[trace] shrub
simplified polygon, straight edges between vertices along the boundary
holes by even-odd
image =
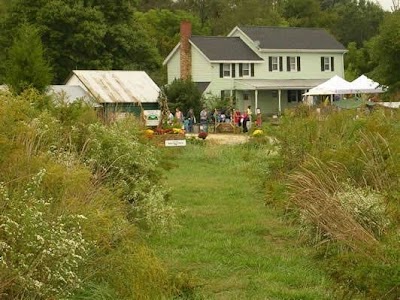
[[[38,298],[64,297],[69,295],[76,289],[80,287],[82,280],[78,275],[78,270],[88,254],[89,243],[84,239],[81,229],[81,222],[87,218],[82,215],[53,215],[50,210],[53,200],[41,198],[38,193],[45,171],[43,170],[33,177],[31,183],[22,191],[14,191],[10,194],[4,184],[0,184],[0,202],[1,212],[0,219],[1,223],[0,230],[2,253],[0,267],[2,281],[7,283],[1,285],[0,293],[10,298],[18,298],[22,295],[31,299]]]
[[[0,120],[0,182],[7,182],[0,187],[0,299],[101,299],[103,295],[107,299],[162,299],[171,296],[167,272],[144,242],[143,237],[144,232],[136,225],[146,223],[146,228],[160,226],[165,230],[174,210],[168,199],[168,192],[161,186],[157,152],[143,141],[140,128],[127,122],[107,127],[95,121],[92,112],[86,108],[54,106],[40,111],[35,104],[43,96],[31,89],[17,97],[1,93]],[[144,208],[136,211],[141,202]]]
[[[86,164],[91,167],[98,181],[107,185],[110,189],[114,191],[117,197],[131,204],[130,216],[132,221],[137,221],[147,229],[154,230],[167,230],[175,225],[175,210],[167,202],[167,191],[159,182],[160,176],[156,151],[155,147],[140,140],[140,128],[129,121],[116,123],[108,127],[105,127],[99,124],[92,124],[89,128],[89,141],[85,157]]]
[[[292,114],[288,111],[282,119],[279,127],[271,128],[270,132],[277,140],[278,157],[274,160],[275,164],[274,181],[286,182],[286,190],[279,189],[279,194],[272,190],[278,201],[285,201],[288,192],[290,202],[285,205],[294,211],[290,216],[299,218],[299,226],[306,229],[317,246],[317,251],[324,260],[328,272],[337,279],[350,294],[359,293],[362,299],[397,299],[400,295],[398,284],[399,276],[398,260],[400,256],[400,252],[397,246],[399,237],[398,230],[400,211],[399,207],[400,171],[400,112],[393,110],[387,110],[376,107],[371,114],[364,114],[360,111],[330,111],[317,115],[310,109],[306,110],[302,108]]]
[[[350,181],[341,184],[340,189],[333,195],[338,198],[343,208],[353,216],[358,223],[368,230],[373,233],[375,237],[382,237],[390,224],[390,221],[386,211],[385,201],[383,196],[367,187],[363,188],[352,185]]]
[[[194,111],[196,117],[199,115],[201,108],[201,93],[195,83],[189,79],[187,80],[179,79],[175,79],[172,83],[168,85],[163,88],[164,92],[168,99],[169,107],[171,111],[175,111],[176,108],[180,108],[180,109],[185,115],[191,107]]]
[[[257,129],[253,131],[252,136],[254,137],[258,137],[263,136],[264,133],[263,132],[261,129]]]
[[[208,133],[203,131],[198,134],[198,138],[203,139],[203,140],[206,139],[207,135],[208,137]]]

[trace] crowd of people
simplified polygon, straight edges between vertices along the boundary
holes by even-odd
[[[205,107],[200,111],[199,117],[200,131],[208,131],[208,124],[231,123],[238,127],[242,127],[242,131],[246,133],[254,123],[256,127],[261,127],[262,118],[261,117],[261,112],[259,108],[256,109],[255,114],[255,118],[253,118],[253,112],[250,105],[244,112],[234,109],[233,110],[227,109],[217,109],[216,107],[212,113]],[[186,115],[177,107],[174,114],[171,112],[168,113],[168,122],[171,126],[175,122],[182,126],[185,131],[190,133],[194,132],[194,125],[198,123],[193,108],[189,109]]]

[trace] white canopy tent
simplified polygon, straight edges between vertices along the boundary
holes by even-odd
[[[376,82],[364,75],[361,75],[361,76],[351,82],[351,84],[356,92],[357,93],[383,93],[384,89],[380,84]]]
[[[335,76],[315,87],[311,89],[303,95],[309,96],[314,95],[329,95],[350,94],[355,92],[355,91],[351,83],[347,81],[339,76],[335,75]]]

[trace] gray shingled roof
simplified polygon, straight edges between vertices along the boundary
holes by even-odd
[[[204,92],[208,87],[210,83],[211,82],[196,82],[197,87],[200,92],[203,93],[204,93]]]
[[[207,57],[210,61],[262,61],[262,59],[248,46],[238,37],[214,37],[192,36],[190,39],[192,43],[198,47]]]
[[[314,50],[318,49],[329,50],[345,50],[345,47],[340,43],[330,34],[325,29],[315,28],[278,27],[265,27],[261,26],[257,27],[249,26],[241,26],[240,29],[254,41],[260,41],[260,49],[301,49]]]

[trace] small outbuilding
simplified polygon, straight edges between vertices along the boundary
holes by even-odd
[[[113,120],[123,118],[129,114],[133,114],[138,117],[142,115],[146,109],[152,111],[159,109],[158,100],[160,89],[153,80],[149,77],[147,73],[143,71],[124,71],[78,70],[74,70],[66,82],[66,86],[80,86],[99,105],[98,110],[106,120]]]
[[[76,86],[70,85],[50,85],[47,92],[49,96],[54,96],[56,97],[65,103],[68,104],[81,100],[85,101],[86,102],[91,102],[93,101],[87,91],[84,90],[81,86],[77,85]]]

